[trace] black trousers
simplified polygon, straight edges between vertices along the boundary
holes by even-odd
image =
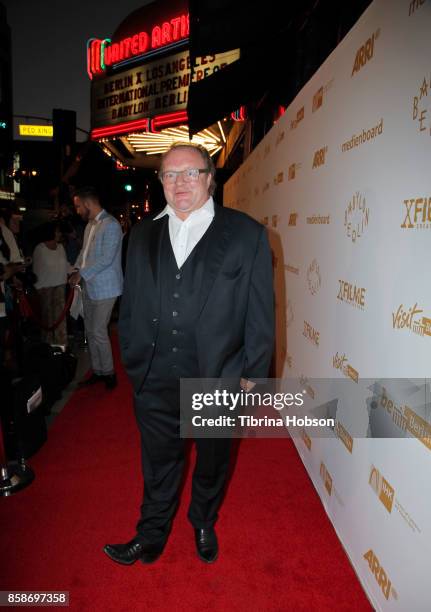
[[[137,535],[147,542],[163,541],[167,536],[178,504],[179,487],[181,483],[184,465],[186,440],[180,437],[180,388],[179,381],[169,381],[157,379],[146,380],[143,391],[139,395],[135,395],[135,413],[141,436],[142,468],[144,480],[144,492],[140,519],[137,525]],[[195,439],[197,456],[192,481],[192,495],[187,517],[195,528],[211,528],[217,520],[217,513],[222,500],[229,464],[231,439]]]

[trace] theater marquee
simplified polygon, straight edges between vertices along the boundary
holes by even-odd
[[[125,72],[96,80],[92,81],[92,127],[106,126],[144,118],[151,118],[158,115],[186,109],[189,84],[207,77],[222,69],[239,58],[239,49],[215,55],[210,55],[197,58],[192,68],[188,51],[183,51],[155,61],[138,66]]]

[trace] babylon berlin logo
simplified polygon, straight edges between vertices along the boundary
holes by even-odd
[[[407,310],[402,303],[398,308],[397,311],[392,313],[392,317],[393,329],[407,329],[420,336],[431,336],[431,319],[424,316],[420,316],[423,312],[423,310],[419,308],[417,303]]]
[[[354,244],[362,236],[369,223],[369,207],[367,207],[365,197],[360,192],[356,192],[350,201],[345,211],[344,225],[346,229],[346,234]]]
[[[417,93],[413,98],[412,120],[417,123],[418,131],[421,133],[425,133],[431,136],[431,123],[430,119],[431,113],[431,105],[430,103],[431,95],[429,99],[428,97],[431,87],[431,76],[428,81],[425,76]]]

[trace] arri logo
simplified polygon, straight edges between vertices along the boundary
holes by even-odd
[[[379,38],[380,32],[379,28],[358,50],[356,54],[354,63],[351,75],[352,77],[358,72],[373,58],[375,41]]]
[[[315,152],[313,159],[312,169],[314,169],[319,167],[325,164],[327,151],[328,151],[328,146],[325,146]]]
[[[366,559],[368,563],[370,570],[374,576],[386,600],[389,600],[390,594],[397,600],[397,595],[392,586],[392,584],[374,552],[371,548],[364,555],[364,559]]]

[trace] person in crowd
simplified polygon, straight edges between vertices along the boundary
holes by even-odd
[[[122,232],[119,222],[102,207],[97,192],[91,187],[81,187],[75,191],[74,202],[76,211],[87,223],[84,234],[83,246],[75,264],[75,270],[68,280],[73,287],[81,282],[83,303],[84,321],[91,361],[92,375],[82,383],[88,385],[104,382],[107,389],[114,389],[117,383],[108,328],[113,308],[117,298],[122,294],[123,276],[121,265],[121,254]]]
[[[65,305],[65,294],[68,274],[70,266],[67,260],[65,251],[61,241],[61,234],[58,226],[54,221],[43,225],[39,230],[40,243],[35,248],[33,254],[33,271],[37,278],[35,285],[39,295],[41,314],[41,337],[44,342],[66,346],[68,339],[67,335],[66,316],[62,319],[54,329],[44,329],[52,326],[61,318]]]
[[[84,227],[81,219],[76,213],[74,214],[67,204],[63,203],[60,207],[58,219],[60,228],[63,238],[63,242],[68,262],[72,265],[75,263],[82,247],[82,243]]]
[[[8,211],[0,209],[0,363],[4,362],[6,335],[9,328],[9,322],[6,305],[7,297],[7,285],[4,283],[15,274],[24,270],[24,266],[22,264],[23,258],[20,252],[13,233],[8,226],[10,215]]]
[[[185,439],[180,438],[180,378],[234,378],[245,390],[253,387],[252,379],[266,377],[271,359],[274,335],[273,291],[271,254],[265,228],[244,213],[216,206],[213,200],[215,167],[205,147],[179,143],[171,147],[163,157],[159,174],[167,204],[161,213],[136,225],[130,237],[126,270],[125,287],[120,309],[119,330],[122,358],[134,390],[135,412],[141,436],[142,464],[144,479],[144,495],[135,537],[124,544],[107,544],[103,550],[113,561],[129,565],[139,559],[144,563],[152,563],[160,556],[166,543],[177,505],[184,460]],[[230,439],[196,438],[197,456],[188,516],[193,527],[198,558],[207,563],[214,562],[218,555],[218,542],[214,526],[221,503],[229,465]]]

